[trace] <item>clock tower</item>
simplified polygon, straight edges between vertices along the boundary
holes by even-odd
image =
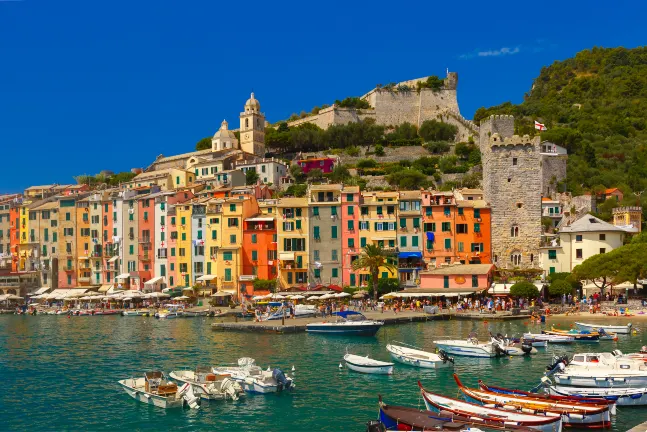
[[[265,117],[260,111],[260,103],[255,98],[252,92],[251,96],[245,104],[244,111],[240,115],[240,148],[245,152],[261,157],[265,155],[264,133],[265,123]]]

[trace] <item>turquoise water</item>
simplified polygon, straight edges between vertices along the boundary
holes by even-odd
[[[420,403],[416,382],[420,379],[427,388],[451,396],[457,395],[451,369],[437,371],[416,369],[397,364],[393,376],[364,375],[337,368],[346,349],[387,361],[386,342],[397,340],[431,349],[431,340],[443,336],[464,337],[473,330],[485,337],[488,330],[515,335],[528,328],[538,332],[540,325],[527,326],[520,322],[487,324],[467,321],[441,321],[384,327],[375,338],[330,337],[304,334],[282,335],[214,332],[209,325],[214,319],[197,318],[159,321],[151,318],[110,316],[102,317],[18,316],[0,316],[0,380],[4,385],[0,397],[0,430],[95,430],[120,429],[150,430],[173,429],[182,430],[283,431],[363,431],[367,420],[377,417],[377,395],[381,393],[388,404],[416,406]],[[132,376],[141,376],[145,370],[159,369],[169,372],[177,368],[233,363],[241,356],[252,356],[260,366],[282,367],[288,374],[294,364],[297,389],[291,393],[249,396],[239,402],[204,402],[201,410],[164,410],[136,402],[120,389],[116,380]],[[569,347],[552,346],[531,358],[493,359],[457,358],[455,370],[467,385],[474,386],[479,378],[490,384],[528,389],[536,384],[553,354],[597,350],[596,345],[576,344]],[[647,419],[647,408],[618,408],[613,430],[624,431]],[[609,351],[616,348],[626,352],[636,351],[644,342],[642,332],[637,336],[622,336],[619,342],[601,342],[599,348]]]

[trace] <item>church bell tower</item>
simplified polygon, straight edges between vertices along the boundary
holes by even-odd
[[[264,133],[265,125],[265,117],[260,111],[260,103],[255,98],[252,92],[251,96],[245,104],[244,111],[240,115],[240,147],[242,151],[261,157],[265,155]]]

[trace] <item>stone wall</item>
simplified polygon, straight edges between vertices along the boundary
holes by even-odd
[[[326,129],[332,125],[345,125],[345,124],[358,122],[367,118],[375,118],[375,114],[374,110],[368,109],[357,110],[353,108],[343,108],[332,106],[322,110],[317,114],[300,119],[288,122],[288,127],[296,127],[306,123],[311,123],[316,125],[322,129]]]
[[[549,198],[555,199],[559,191],[558,190],[557,184],[566,178],[567,162],[568,157],[565,155],[541,155],[542,179],[542,196]]]
[[[510,116],[492,116],[480,124],[480,144],[483,166],[483,188],[485,200],[490,203],[492,211],[492,245],[493,257],[497,266],[505,268],[519,267],[526,268],[538,267],[540,263],[539,256],[539,249],[542,230],[541,225],[541,194],[542,174],[539,138],[531,139],[527,136],[522,137],[514,136],[514,118]],[[521,254],[521,265],[514,265],[511,259],[512,254]],[[511,232],[514,227],[518,227],[518,236],[512,236]]]

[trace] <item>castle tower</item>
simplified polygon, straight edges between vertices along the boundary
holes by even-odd
[[[264,132],[265,128],[265,117],[260,111],[260,103],[255,98],[252,92],[251,96],[245,104],[244,111],[240,115],[240,147],[244,152],[256,155],[261,157],[265,156]]]
[[[490,117],[482,122],[480,128],[480,145],[483,167],[483,185],[484,199],[491,204],[491,217],[492,253],[493,261],[499,268],[536,268],[540,267],[539,250],[542,231],[541,220],[542,173],[539,136],[532,139],[527,136],[521,137],[514,135],[514,117],[505,115]]]
[[[216,133],[212,139],[212,151],[219,151],[229,149],[239,149],[239,144],[238,140],[235,135],[232,131],[228,129],[228,122],[224,119],[220,128]]]

